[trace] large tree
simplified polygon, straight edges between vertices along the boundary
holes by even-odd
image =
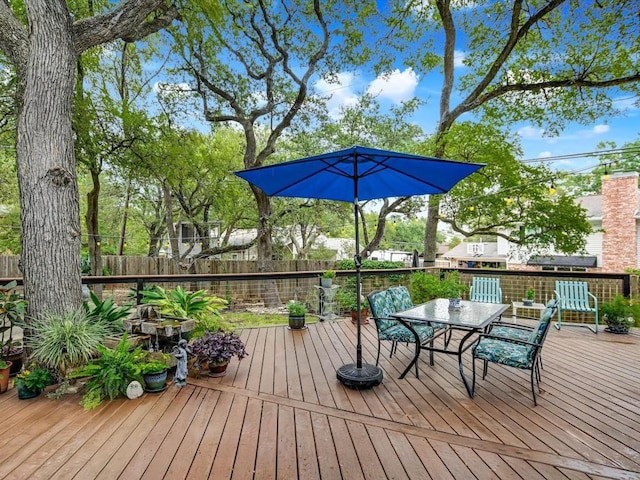
[[[108,10],[101,14],[75,20],[67,1],[60,0],[25,0],[23,4],[19,2],[0,1],[0,49],[14,68],[18,83],[15,101],[17,117],[16,154],[21,205],[22,261],[25,295],[30,300],[30,315],[46,312],[60,312],[79,308],[81,303],[80,252],[81,233],[72,123],[72,112],[76,65],[79,55],[91,48],[119,38],[129,42],[140,39],[169,25],[178,16],[176,7],[165,0],[130,0],[109,4]]]
[[[577,2],[570,0],[515,0],[508,2],[490,0],[460,1],[454,0],[400,0],[390,18],[393,33],[387,37],[396,40],[406,62],[423,76],[437,68],[444,78],[440,96],[439,121],[435,131],[436,142],[432,155],[443,156],[446,152],[447,132],[465,113],[474,112],[490,124],[505,126],[521,120],[543,128],[550,135],[558,133],[570,121],[588,123],[603,116],[617,114],[612,99],[615,94],[637,95],[640,76],[638,62],[640,18],[637,13],[637,0],[594,0]],[[435,237],[439,216],[440,197],[434,195],[430,201],[425,237],[425,262],[435,260]],[[457,69],[457,58],[462,58],[464,69]],[[389,68],[397,56],[392,56],[384,67]]]
[[[322,76],[334,73],[341,61],[359,42],[352,42],[352,38],[359,38],[353,30],[353,23],[372,6],[368,3],[309,0],[296,0],[280,3],[261,0],[251,3],[222,0],[222,5],[225,12],[225,21],[215,24],[195,9],[186,14],[188,30],[174,32],[178,48],[193,79],[187,79],[202,96],[205,119],[214,123],[232,123],[241,128],[245,136],[244,168],[260,167],[275,151],[278,140],[292,123],[305,117],[313,106],[312,83]],[[258,271],[273,271],[272,256],[271,216],[273,212],[270,198],[257,188],[251,187],[258,213]],[[280,304],[275,281],[263,281],[263,300],[269,305]],[[260,139],[257,133],[261,125],[269,127],[267,138]]]

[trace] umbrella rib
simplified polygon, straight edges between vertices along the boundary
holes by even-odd
[[[385,160],[377,160],[374,156],[370,156],[366,154],[361,154],[360,153],[361,157],[365,157],[374,163],[374,165],[368,169],[362,174],[357,177],[362,178],[375,173],[380,169],[385,169],[392,170],[408,177],[412,179],[428,185],[440,191],[440,193],[445,193],[447,190],[441,187],[426,180],[411,174],[409,172],[403,171],[391,166],[387,165],[384,161],[390,158],[389,156],[385,157]],[[414,160],[407,156],[406,160]]]

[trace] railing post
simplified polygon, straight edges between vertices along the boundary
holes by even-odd
[[[144,288],[144,285],[142,279],[137,279],[136,282],[136,305],[140,305],[142,301],[142,293],[141,293]]]

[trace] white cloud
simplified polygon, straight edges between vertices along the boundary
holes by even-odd
[[[401,72],[397,69],[390,73],[380,76],[371,82],[366,93],[382,98],[388,99],[395,103],[409,100],[414,97],[418,82],[418,76],[410,67]]]
[[[539,153],[538,158],[547,158],[551,157],[552,153],[549,151],[543,151]]]
[[[602,125],[597,125],[593,127],[593,133],[597,135],[598,135],[609,132],[611,130],[610,129],[609,125],[600,124]]]
[[[526,126],[517,130],[517,133],[524,139],[539,139],[543,137],[544,131],[543,129],[539,129],[531,126]]]
[[[466,55],[464,51],[455,50],[454,53],[454,67],[465,67],[464,62],[463,64]]]
[[[337,75],[335,80],[330,82],[323,79],[319,80],[315,85],[315,87],[321,96],[330,97],[327,101],[327,107],[329,114],[332,118],[341,118],[341,108],[352,106],[358,103],[358,97],[353,90],[355,75],[349,72],[342,72]]]

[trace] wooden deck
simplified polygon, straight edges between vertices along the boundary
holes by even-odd
[[[347,321],[317,323],[300,332],[277,327],[246,330],[241,333],[252,355],[239,362],[234,359],[225,378],[191,379],[185,388],[172,387],[160,394],[147,394],[139,400],[116,400],[87,413],[78,404],[78,395],[55,401],[44,397],[20,402],[13,390],[0,396],[0,478],[15,479],[227,479],[405,478],[420,479],[639,479],[640,471],[640,330],[625,337],[573,328],[551,329],[544,350],[543,392],[534,408],[529,389],[528,373],[493,365],[485,382],[480,379],[474,400],[467,397],[453,357],[437,355],[435,367],[422,360],[419,380],[411,371],[403,381],[397,378],[411,351],[402,345],[396,357],[380,361],[385,373],[384,384],[364,392],[345,388],[335,378],[336,367],[352,362],[355,349],[355,328]],[[366,361],[375,360],[375,326],[362,327]]]

